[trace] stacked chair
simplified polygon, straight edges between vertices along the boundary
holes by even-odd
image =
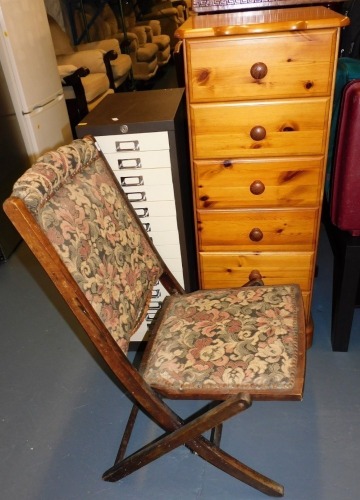
[[[82,12],[76,11],[76,20],[77,30],[87,29],[90,40],[117,39],[123,51],[127,51],[131,58],[132,62],[132,73],[135,81],[147,81],[151,79],[156,75],[159,65],[163,65],[168,62],[170,53],[170,40],[166,35],[162,35],[160,29],[160,24],[151,26],[147,25],[137,25],[131,17],[123,17],[122,21],[124,25],[120,25],[117,17],[111,7],[106,3],[102,6],[100,11],[91,3],[83,3],[82,8]],[[86,19],[87,28],[80,22]]]
[[[130,8],[124,17],[124,20],[127,31],[131,33],[136,31],[139,27],[145,30],[147,43],[152,43],[157,45],[157,60],[159,68],[160,67],[164,66],[169,62],[171,54],[170,37],[166,34],[162,34],[161,24],[159,20],[149,20],[140,22],[136,20],[135,14]],[[106,11],[108,11],[110,16],[115,16],[108,4],[104,9],[104,16]]]
[[[161,25],[161,30],[163,34],[166,34],[170,37],[171,49],[174,49],[178,40],[175,36],[176,30],[183,24],[187,17],[188,13],[188,5],[185,1],[181,0],[175,2],[158,0],[131,0],[132,7],[138,21],[158,20]]]
[[[48,15],[48,19],[60,76],[62,81],[71,124],[74,136],[75,136],[75,125],[107,95],[120,88],[128,80],[131,69],[131,58],[126,54],[121,54],[117,39],[111,39],[90,43],[82,44],[74,47],[71,43],[70,37],[61,28],[52,17]]]

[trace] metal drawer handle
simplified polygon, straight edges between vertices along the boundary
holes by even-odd
[[[265,186],[263,182],[259,180],[254,180],[250,186],[250,190],[252,194],[257,195],[258,195],[262,194],[265,190]]]
[[[262,79],[267,75],[268,69],[265,63],[261,62],[256,62],[258,63],[253,64],[250,70],[250,73],[253,78],[257,80],[261,80]]]
[[[146,193],[143,191],[139,192],[126,193],[128,198],[130,202],[133,202],[146,201]]]
[[[142,218],[149,217],[149,209],[145,207],[138,207],[134,209],[136,213],[140,219]]]
[[[145,227],[146,232],[151,232],[151,227],[150,223],[143,223],[144,229]]]
[[[146,316],[146,321],[148,322],[152,322],[155,317],[156,313],[148,313]]]
[[[260,141],[266,137],[266,130],[263,126],[257,125],[259,126],[255,126],[251,129],[250,134],[251,138],[256,141]]]
[[[139,158],[135,158],[133,159],[119,159],[118,162],[118,168],[121,169],[131,169],[142,168],[141,159]]]
[[[116,141],[115,144],[116,151],[136,151],[140,149],[138,140],[133,140],[135,141]]]
[[[159,298],[161,297],[161,293],[160,289],[155,290],[154,288],[152,291],[151,297],[152,299]]]
[[[144,185],[144,183],[143,176],[125,176],[127,177],[122,177],[120,178],[121,186],[137,186]]]
[[[249,235],[250,239],[255,242],[258,242],[262,240],[263,238],[263,232],[258,228],[254,228],[250,231]]]

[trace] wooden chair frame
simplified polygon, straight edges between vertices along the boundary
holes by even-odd
[[[244,393],[236,394],[221,401],[219,395],[215,396],[216,401],[208,411],[186,422],[167,405],[159,394],[148,385],[142,376],[142,364],[137,370],[122,351],[90,304],[84,294],[23,201],[16,197],[10,197],[4,204],[5,211],[42,266],[48,274],[99,352],[123,387],[135,401],[114,465],[104,473],[103,479],[107,481],[116,481],[128,475],[179,446],[184,445],[202,458],[228,474],[270,496],[279,497],[283,495],[283,486],[243,464],[220,448],[222,422],[249,407],[253,399],[266,400],[300,400],[302,397],[305,367],[305,323],[303,317],[303,311],[299,311],[300,330],[299,341],[299,352],[297,376],[293,390],[284,394],[265,393],[260,395]],[[126,449],[139,408],[143,411],[165,431],[162,436],[129,456],[125,457]],[[185,294],[183,290],[163,262],[163,273],[160,279],[170,294]],[[260,275],[255,272],[250,277],[250,285],[259,284]],[[144,354],[145,361],[152,344],[150,340]],[[207,439],[202,434],[212,429],[211,438]],[[156,322],[152,336],[156,336]],[[146,232],[139,223],[146,238]]]

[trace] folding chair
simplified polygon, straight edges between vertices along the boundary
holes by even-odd
[[[91,138],[86,137],[45,155],[16,182],[12,195],[3,205],[6,213],[48,274],[115,375],[135,403],[114,464],[102,477],[108,481],[117,481],[182,444],[210,463],[234,477],[271,496],[283,496],[282,486],[241,463],[220,448],[221,427],[223,421],[248,408],[253,400],[301,400],[303,391],[305,368],[305,325],[301,293],[297,285],[263,286],[258,272],[252,272],[248,286],[231,289],[201,290],[186,294],[156,251],[108,165]],[[134,367],[126,355],[131,337],[143,320],[151,295],[151,289],[159,278],[169,293],[150,330],[150,336],[139,370]],[[124,456],[139,407],[165,431],[162,436],[129,456]],[[164,402],[163,397],[173,399],[200,399],[214,401],[210,409],[186,422]],[[202,435],[212,429],[210,439]]]

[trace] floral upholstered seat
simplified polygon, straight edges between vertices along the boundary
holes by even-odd
[[[214,392],[218,392],[221,396],[242,392],[250,392],[254,397],[267,391],[285,391],[294,388],[298,359],[299,312],[298,307],[300,291],[297,285],[283,286],[251,287],[193,292],[184,296],[172,296],[164,306],[164,315],[156,333],[144,373],[144,378],[151,386],[164,393],[181,393],[182,397],[192,397],[201,393],[205,397],[207,393],[214,397]]]

